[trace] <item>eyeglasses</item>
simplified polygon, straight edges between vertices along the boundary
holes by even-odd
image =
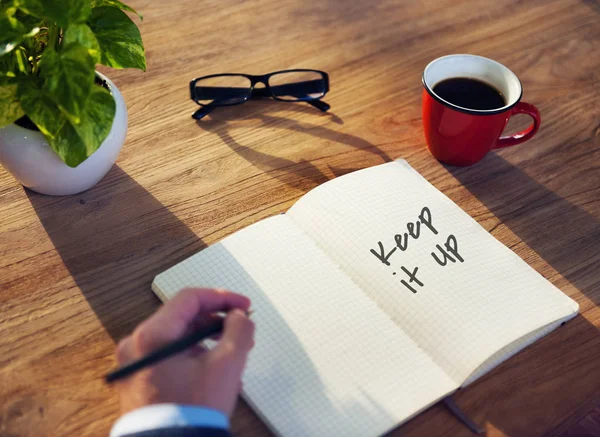
[[[329,90],[329,79],[327,73],[318,70],[299,69],[295,70],[285,70],[257,76],[242,74],[221,74],[206,76],[194,79],[190,83],[190,98],[202,107],[191,116],[198,121],[211,112],[215,107],[236,105],[244,103],[249,99],[268,97],[287,102],[305,102],[310,104],[323,112],[329,109],[330,105],[320,100]],[[257,83],[262,83],[265,88],[254,88]]]

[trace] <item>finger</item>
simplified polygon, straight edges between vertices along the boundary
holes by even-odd
[[[219,315],[215,314],[199,314],[188,326],[185,335],[190,334],[194,332],[202,330],[207,327],[214,324],[223,322],[223,317]],[[208,340],[217,341],[221,338],[221,332],[212,336],[208,337]]]
[[[134,332],[133,337],[134,344],[139,353],[146,353],[169,342],[179,338],[187,332],[190,325],[200,313],[205,312],[227,311],[231,309],[238,308],[245,311],[250,307],[250,301],[247,297],[228,291],[212,289],[184,289],[162,307],[153,315],[139,326]]]
[[[220,341],[222,337],[222,335],[221,334],[217,334],[208,338],[210,339],[209,340],[216,342]]]
[[[231,354],[244,359],[254,344],[254,323],[249,319],[244,311],[238,310],[234,310],[229,312],[225,319],[223,333],[220,341],[215,350],[219,353]]]
[[[129,336],[122,339],[118,344],[115,353],[118,364],[122,366],[134,360],[135,358],[135,353],[132,346],[133,346],[131,336]]]
[[[223,322],[223,317],[219,315],[212,313],[203,313],[205,314],[200,314],[195,317],[189,324],[187,329],[187,333],[195,332],[196,331],[201,330],[209,326],[214,324]]]
[[[214,289],[184,289],[162,307],[151,319],[156,322],[168,322],[177,321],[181,328],[184,329],[192,322],[204,313],[211,313],[219,311],[226,311],[237,308],[244,310],[248,309],[250,305],[250,300],[246,297],[229,291]]]
[[[208,349],[204,346],[200,344],[189,348],[186,352],[187,356],[191,358],[199,358],[205,355],[208,351]]]

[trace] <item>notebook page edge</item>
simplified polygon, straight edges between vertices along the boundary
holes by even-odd
[[[461,384],[461,388],[466,387],[479,379],[491,371],[495,368],[547,335],[551,333],[563,324],[577,316],[579,312],[576,311],[552,321],[543,326],[516,339],[491,355],[476,368],[473,371]]]
[[[156,281],[156,276],[152,283],[151,288],[155,295],[160,299],[162,303],[165,303],[168,299],[162,292],[160,288],[160,287]]]
[[[301,196],[288,210],[285,214],[289,215],[293,214],[294,207],[300,202],[304,199],[322,191],[327,189],[327,187],[331,187],[333,184],[337,184],[343,182],[347,178],[352,177],[355,173],[367,171],[383,166],[387,166],[399,164],[409,168],[413,170],[409,163],[404,159],[400,158],[395,160],[374,166],[362,168],[358,170],[336,177],[325,182],[313,188]]]
[[[258,416],[261,421],[269,430],[272,433],[277,437],[284,437],[276,428],[271,422],[261,411],[253,402],[249,394],[246,393],[242,387],[240,395],[243,399],[248,405],[254,413]]]
[[[444,394],[430,402],[421,407],[417,409],[411,414],[407,416],[401,421],[395,425],[389,428],[384,432],[377,437],[382,437],[386,436],[391,432],[397,429],[409,421],[430,408],[436,405],[445,398],[454,394],[461,387],[457,386],[457,387],[450,390]]]

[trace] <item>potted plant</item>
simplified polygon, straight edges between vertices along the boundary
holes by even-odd
[[[113,165],[125,139],[127,128],[127,112],[121,93],[109,79],[95,70],[97,64],[118,68],[131,68],[146,69],[145,55],[139,29],[125,11],[137,14],[133,9],[117,0],[0,0],[0,163],[23,185],[40,193],[56,195],[72,194],[88,189],[99,181]]]

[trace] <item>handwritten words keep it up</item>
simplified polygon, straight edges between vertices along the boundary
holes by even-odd
[[[391,248],[389,244],[386,249],[381,241],[378,241],[378,250],[370,249],[370,252],[381,262],[387,266],[391,266],[390,259],[394,253],[407,251],[411,240],[418,240],[423,232],[430,232],[438,236],[438,231],[433,224],[432,213],[426,205],[421,211],[415,222],[408,222],[406,225],[406,232],[397,234],[393,236],[394,244]],[[458,243],[456,238],[453,234],[449,234],[443,246],[436,244],[434,251],[430,253],[437,264],[443,267],[449,263],[464,262],[463,258],[458,251]],[[405,277],[401,282],[404,286],[414,293],[418,293],[416,287],[423,287],[424,283],[418,279],[417,274],[420,267],[416,266],[412,270],[401,264],[400,268]],[[394,270],[393,275],[398,274]]]

